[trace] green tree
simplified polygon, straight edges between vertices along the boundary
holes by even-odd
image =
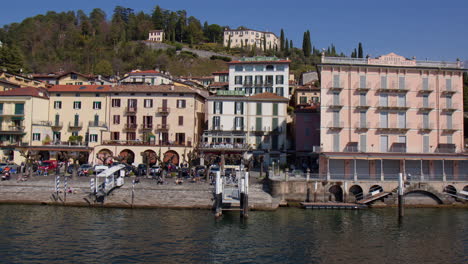
[[[285,30],[281,29],[280,36],[280,51],[283,51],[285,47],[285,38],[284,31]]]
[[[363,49],[362,44],[363,43],[359,42],[358,47],[358,58],[363,58]]]
[[[0,68],[5,68],[7,71],[15,73],[21,73],[22,70],[24,70],[24,63],[23,56],[21,52],[17,46],[7,46],[5,45],[0,48]]]
[[[152,21],[154,28],[160,30],[164,29],[164,16],[162,11],[159,5],[157,5],[154,10],[152,14]]]
[[[294,41],[290,40],[289,48],[292,49],[293,49],[293,42]]]
[[[102,59],[96,64],[95,68],[94,73],[100,75],[105,76],[107,77],[112,75],[113,73],[113,69],[111,64],[108,60],[104,59]]]
[[[311,49],[312,49],[310,37],[310,32],[308,29],[305,33],[304,31],[303,44],[303,48],[302,46],[303,52],[305,57],[309,57],[311,54]]]

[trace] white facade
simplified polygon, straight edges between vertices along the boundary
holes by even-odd
[[[169,77],[159,73],[153,73],[138,72],[134,73],[131,73],[123,78],[119,81],[119,84],[139,84],[156,85],[173,84],[173,82]]]
[[[256,57],[254,58],[246,58],[240,61],[234,61],[229,64],[229,90],[234,91],[243,91],[248,96],[267,92],[276,94],[276,95],[289,98],[289,60],[283,60],[273,57]]]
[[[160,42],[164,41],[164,31],[162,30],[153,30],[149,32],[149,36],[148,39],[149,41]]]
[[[266,49],[276,49],[279,45],[279,39],[274,33],[270,32],[266,32],[248,29],[243,30],[225,30],[224,32],[223,45],[226,47],[230,46],[232,48],[246,47],[250,46],[250,47],[255,45],[258,48],[263,48],[264,44],[266,44]]]

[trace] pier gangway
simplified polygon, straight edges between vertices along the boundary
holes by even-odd
[[[385,192],[378,190],[372,192],[368,195],[363,197],[364,198],[355,202],[358,204],[363,204],[367,205],[377,200],[385,198],[393,193],[389,192]]]
[[[106,196],[114,189],[122,186],[124,183],[125,170],[124,172],[125,165],[121,164],[118,164],[107,169],[96,175],[95,184],[96,188],[94,194],[97,199],[101,199]],[[105,178],[103,182],[99,185],[99,178]]]
[[[221,176],[220,171],[216,172],[215,193],[215,204],[216,216],[221,216],[223,211],[241,211],[241,216],[246,217],[248,212],[248,199],[249,173],[243,170],[241,171],[237,171],[235,177]]]

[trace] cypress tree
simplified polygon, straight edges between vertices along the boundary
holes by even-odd
[[[363,51],[362,44],[363,43],[359,42],[358,47],[358,58],[363,58]]]
[[[289,47],[292,51],[293,46],[293,42],[291,39],[290,41]]]
[[[285,30],[281,29],[280,38],[280,51],[283,51],[285,47],[284,42],[285,40],[284,31]]]
[[[311,49],[312,47],[310,37],[310,31],[308,30],[304,33],[303,46],[303,50],[304,56],[309,57],[311,53]]]
[[[284,48],[285,52],[285,54],[286,56],[289,52],[289,43],[287,38],[286,37],[285,44],[285,50]]]

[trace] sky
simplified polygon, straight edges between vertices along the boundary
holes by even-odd
[[[174,11],[185,9],[189,16],[193,16],[204,22],[233,27],[244,26],[254,29],[274,32],[279,36],[280,30],[284,29],[286,37],[293,40],[294,46],[301,47],[303,32],[310,29],[312,45],[319,49],[326,48],[333,43],[338,51],[348,55],[362,42],[365,54],[374,57],[393,52],[408,58],[415,56],[417,60],[454,61],[458,58],[468,61],[468,0],[343,0],[320,1],[316,0],[238,0],[234,1],[214,0],[86,0],[74,1],[52,0],[25,0],[21,1],[5,1],[0,12],[0,26],[15,22],[20,22],[25,18],[50,11],[75,11],[81,9],[88,14],[94,8],[101,8],[111,17],[114,7],[119,5],[150,14],[156,5]]]

